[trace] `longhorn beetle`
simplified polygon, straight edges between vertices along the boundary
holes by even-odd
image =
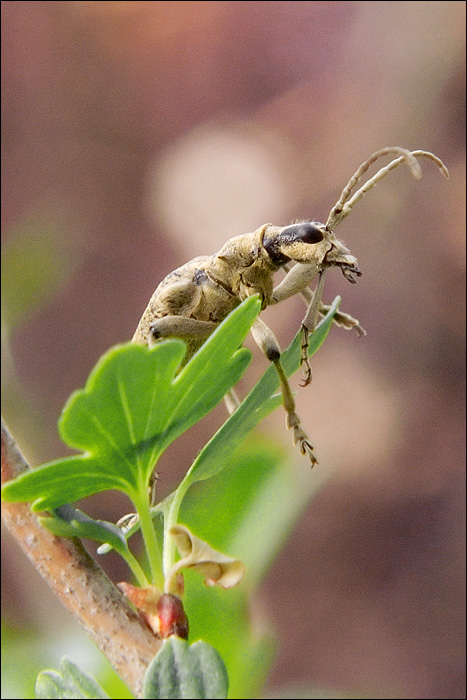
[[[184,339],[188,347],[185,363],[233,309],[249,296],[259,293],[263,309],[296,294],[301,294],[308,306],[302,325],[301,362],[305,372],[304,386],[311,381],[311,369],[308,362],[308,338],[315,328],[319,314],[324,315],[328,308],[321,301],[327,268],[339,267],[346,279],[354,284],[362,273],[356,259],[334,234],[334,230],[349,213],[360,199],[392,170],[405,161],[414,177],[420,180],[421,170],[417,158],[425,157],[435,162],[445,177],[450,175],[442,161],[431,153],[420,150],[411,152],[399,147],[388,147],[376,152],[363,162],[351,178],[330,213],[325,224],[314,221],[306,221],[285,226],[263,224],[256,231],[230,238],[215,255],[197,257],[171,273],[159,284],[141,318],[133,338],[133,342],[152,345],[160,339],[174,337]],[[281,351],[278,342],[270,328],[259,317],[254,323],[251,330],[254,340],[277,370],[282,392],[287,425],[293,432],[293,439],[303,455],[307,453],[313,467],[317,461],[311,443],[296,412],[294,397],[280,361]],[[368,180],[352,195],[354,189],[372,164],[380,158],[390,154],[398,156]],[[355,328],[360,335],[366,335],[357,320],[342,312],[337,312],[333,319],[336,324],[347,329]],[[273,274],[281,268],[287,273],[278,286],[273,287]],[[232,391],[225,401],[231,413],[239,403]],[[318,279],[314,293],[307,287],[317,275]]]

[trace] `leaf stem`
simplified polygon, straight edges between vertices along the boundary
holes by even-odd
[[[147,486],[143,485],[138,492],[133,495],[132,499],[139,516],[139,520],[151,571],[151,578],[153,585],[159,588],[163,589],[163,573],[162,560],[158,542],[147,495]]]
[[[124,559],[141,587],[149,586],[149,582],[142,567],[141,566],[134,555],[132,554],[130,550],[122,550],[118,552]]]
[[[182,501],[191,483],[183,480],[177,489],[171,496],[164,513],[164,537],[163,560],[163,567],[165,580],[165,592],[172,592],[166,589],[172,584],[167,579],[169,572],[175,563],[176,559],[176,549],[174,540],[169,533],[170,529],[178,523],[178,515]]]

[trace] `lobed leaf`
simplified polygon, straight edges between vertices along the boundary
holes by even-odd
[[[121,490],[135,500],[135,495],[147,486],[156,461],[169,444],[211,410],[242,376],[251,358],[250,351],[240,347],[260,309],[259,298],[255,296],[248,299],[231,313],[187,364],[177,373],[185,352],[185,344],[179,340],[169,340],[158,344],[152,349],[130,343],[113,348],[101,358],[91,373],[84,389],[75,392],[68,401],[59,420],[59,431],[63,441],[71,447],[83,450],[83,454],[56,460],[23,475],[3,487],[2,494],[7,501],[33,501],[32,510],[50,509],[107,489]]]

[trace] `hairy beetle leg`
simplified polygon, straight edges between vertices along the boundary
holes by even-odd
[[[301,326],[302,330],[301,351],[300,363],[304,374],[303,380],[300,384],[301,388],[310,384],[312,379],[312,369],[308,358],[309,338],[314,329],[311,329],[305,325],[305,318]],[[341,311],[337,311],[333,318],[333,323],[338,326],[347,330],[355,329],[359,337],[365,337],[367,333],[364,328],[360,325],[359,321],[350,315]],[[320,302],[319,314],[323,316],[329,311],[330,307]]]
[[[299,383],[302,388],[310,384],[312,379],[312,369],[309,360],[308,356],[309,338],[309,331],[303,324],[302,327],[301,354],[300,363],[304,374],[303,381]]]
[[[360,325],[359,321],[350,315],[342,311],[338,310],[335,314],[333,318],[333,323],[338,326],[346,330],[350,330],[354,329],[361,338],[367,335],[367,333],[364,328]],[[320,313],[327,313],[330,307],[326,305],[322,305],[322,308],[320,309]]]
[[[301,454],[307,455],[311,463],[311,469],[319,462],[315,456],[313,446],[304,430],[302,429],[300,419],[295,410],[295,401],[286,376],[278,357],[273,362],[279,377],[281,385],[283,397],[283,405],[286,412],[286,424],[289,429],[293,429],[293,440],[294,444],[299,446]]]
[[[288,411],[287,416],[287,426],[289,429],[293,429],[293,438],[294,444],[298,446],[302,455],[307,455],[310,460],[312,469],[318,462],[318,461],[314,453],[314,448],[307,435],[300,425],[300,420],[295,412],[289,413]]]

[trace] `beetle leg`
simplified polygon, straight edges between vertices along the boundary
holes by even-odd
[[[272,305],[298,293],[303,298],[308,307],[307,313],[302,322],[301,364],[305,369],[305,378],[301,386],[305,386],[311,382],[312,372],[308,357],[309,336],[314,330],[316,326],[318,315],[324,316],[328,311],[330,307],[322,303],[321,297],[324,280],[319,283],[314,293],[308,286],[316,274],[316,267],[299,264],[292,267],[287,264],[283,266],[287,273],[283,280],[273,289]],[[359,336],[365,336],[366,332],[355,318],[344,312],[337,311],[333,318],[333,323],[347,330],[354,328]]]
[[[301,366],[304,368],[305,376],[302,386],[306,386],[311,382],[312,372],[308,357],[309,335],[314,332],[317,323],[326,274],[325,269],[320,272],[317,286],[313,293],[313,297],[301,324],[302,330],[301,353]]]
[[[337,326],[347,330],[355,329],[355,330],[360,337],[366,336],[368,334],[360,324],[358,320],[345,312],[339,310],[334,313],[333,321]],[[300,295],[303,299],[306,305],[309,306],[313,298],[313,291],[307,287],[300,292]],[[323,317],[327,314],[331,307],[332,306],[322,303],[321,301],[319,309],[319,315]]]
[[[273,291],[272,300],[272,304],[278,303],[289,297],[299,293],[305,298],[309,306],[302,323],[301,364],[304,369],[305,375],[302,386],[306,386],[311,382],[312,372],[308,357],[309,335],[315,330],[320,307],[325,275],[324,270],[317,272],[316,266],[303,264],[299,263],[290,269],[290,265],[283,265],[287,272],[286,276]],[[308,286],[317,273],[319,276],[318,284],[314,292],[308,289]]]
[[[274,288],[272,296],[272,304],[276,304],[296,294],[300,293],[306,300],[309,305],[307,313],[302,323],[301,364],[304,369],[305,377],[302,386],[305,386],[311,382],[312,372],[311,366],[308,359],[308,338],[315,328],[321,302],[322,291],[324,286],[324,271],[318,273],[316,266],[303,264],[298,263],[291,268],[288,264],[283,266],[287,273],[283,280]],[[319,279],[317,288],[314,293],[307,287],[316,275],[319,274]]]
[[[311,266],[286,264],[283,267],[287,274],[281,282],[274,288],[271,305],[275,304],[297,293],[302,297],[308,307],[312,302],[314,293],[308,286],[316,274],[316,271]],[[346,313],[338,310],[333,317],[333,323],[347,330],[354,328],[359,336],[363,336],[367,333],[360,325],[358,320]],[[319,316],[325,316],[329,310],[330,306],[320,302],[319,311]],[[290,274],[292,270],[296,270],[295,277]],[[305,268],[307,267],[312,268],[307,272]]]
[[[271,304],[276,304],[307,289],[309,285],[317,273],[316,266],[297,263],[292,268],[289,264],[282,266],[288,273],[273,290]]]
[[[187,317],[172,315],[174,316],[165,316],[157,319],[151,323],[149,331],[148,343],[151,347],[157,339],[173,337],[188,340],[204,340],[214,331],[218,324],[214,322],[206,321],[201,321]]]
[[[312,467],[318,462],[313,451],[313,446],[304,430],[301,427],[301,422],[299,417],[296,412],[295,401],[287,378],[280,361],[280,357],[281,351],[278,342],[270,328],[260,319],[256,319],[251,330],[254,340],[270,361],[274,364],[280,381],[283,399],[283,403],[287,416],[286,422],[289,429],[293,429],[293,436],[294,444],[298,444],[300,450],[302,454],[307,454],[311,462]]]
[[[214,322],[205,321],[201,321],[188,317],[171,315],[157,318],[147,326],[147,331],[142,332],[139,326],[133,338],[133,342],[141,344],[146,344],[151,348],[156,344],[159,339],[168,338],[179,338],[185,341],[187,345],[187,353],[184,359],[183,364],[187,362],[216,328],[218,324]]]
[[[355,330],[360,337],[366,336],[368,334],[363,327],[362,327],[357,319],[346,313],[341,311],[337,311],[333,317],[333,321],[337,326],[347,330],[355,329]],[[330,306],[325,304],[320,304],[319,314],[323,316],[330,310]]]

